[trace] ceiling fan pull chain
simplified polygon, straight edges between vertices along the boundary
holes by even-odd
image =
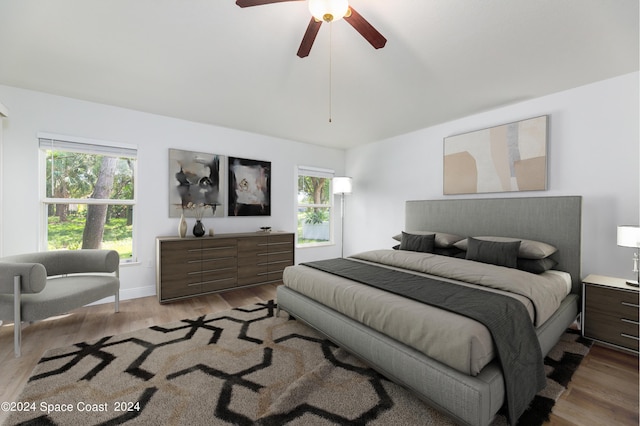
[[[329,45],[330,43],[329,50],[329,123],[333,122],[332,121],[332,29],[333,23],[329,21]]]

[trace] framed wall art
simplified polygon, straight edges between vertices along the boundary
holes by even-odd
[[[547,190],[547,155],[548,115],[538,117],[444,138],[443,191],[445,195]]]
[[[271,172],[271,162],[229,157],[228,160],[229,166],[228,177],[228,216],[267,216],[271,215],[270,206]]]
[[[186,217],[224,217],[225,165],[225,157],[220,155],[174,149],[169,149],[169,217],[180,217],[182,213]]]

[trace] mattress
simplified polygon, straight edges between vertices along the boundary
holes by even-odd
[[[361,323],[393,338],[448,366],[468,375],[477,375],[495,356],[495,349],[488,329],[477,321],[412,300],[301,265],[286,268],[284,275],[284,284],[291,289],[323,304]],[[558,307],[569,291],[570,278],[565,274],[555,272],[537,275],[507,268],[430,254],[390,250],[376,250],[352,256],[351,259],[441,279],[461,285],[474,287],[507,295],[522,302],[536,327],[542,326]]]

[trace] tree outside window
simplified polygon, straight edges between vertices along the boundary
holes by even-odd
[[[298,226],[297,233],[297,246],[307,246],[327,244],[332,243],[332,216],[331,175],[327,173],[322,173],[300,169],[298,175],[298,192],[297,215]]]
[[[133,229],[133,214],[135,201],[135,151],[125,150],[124,154],[121,149],[105,147],[94,148],[87,145],[40,139],[40,145],[45,157],[44,165],[45,169],[45,196],[43,201],[47,227],[44,237],[47,250],[70,249],[112,249],[119,252],[122,261],[134,260]]]

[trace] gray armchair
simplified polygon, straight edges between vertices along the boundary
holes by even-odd
[[[115,312],[119,312],[119,254],[112,250],[63,250],[25,254],[0,258],[0,321],[14,322],[14,350],[17,358],[21,354],[21,336],[22,322],[31,322],[58,315],[110,296],[115,296]]]

